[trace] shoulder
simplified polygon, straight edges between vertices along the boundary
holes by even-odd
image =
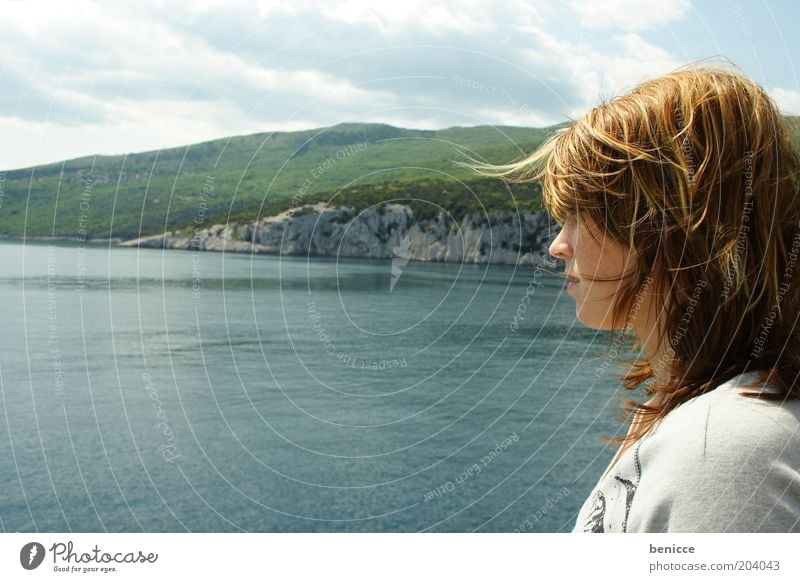
[[[771,387],[752,388],[744,386],[756,377],[752,373],[734,378],[712,390],[685,403],[670,412],[640,443],[641,478],[631,515],[647,531],[783,531],[799,527],[800,505],[800,400],[774,401],[742,396],[741,392],[770,391]]]
[[[685,461],[687,457],[699,460],[729,456],[738,457],[757,442],[760,450],[778,447],[782,449],[791,441],[800,440],[800,399],[789,399],[783,402],[742,395],[743,392],[769,392],[775,389],[768,385],[750,387],[749,383],[757,377],[755,373],[738,376],[672,410],[651,433],[646,441],[650,450],[664,456],[677,455]]]

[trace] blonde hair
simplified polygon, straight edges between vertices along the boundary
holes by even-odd
[[[671,409],[741,373],[756,370],[764,371],[757,383],[771,382],[780,392],[775,395],[748,392],[744,395],[772,399],[800,396],[797,380],[800,369],[800,335],[796,329],[800,315],[800,159],[793,145],[789,125],[761,87],[737,72],[718,67],[693,67],[644,82],[627,94],[603,103],[549,139],[530,157],[504,166],[474,164],[476,171],[514,181],[542,180],[544,207],[560,223],[571,213],[587,215],[613,239],[631,249],[638,262],[621,287],[614,304],[615,316],[625,321],[644,286],[650,284],[665,301],[658,333],[671,352],[668,383],[646,386],[645,395],[663,393],[659,403],[650,406],[624,398],[623,411],[639,419],[627,437],[608,439],[627,447],[645,435]],[[655,376],[653,361],[632,363],[621,379],[627,390],[634,390]]]

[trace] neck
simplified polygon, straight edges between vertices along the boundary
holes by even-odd
[[[654,374],[654,382],[661,385],[667,384],[670,379],[670,372],[674,351],[667,340],[658,333],[658,326],[654,323],[653,318],[649,317],[643,322],[634,322],[633,328],[640,341],[644,354],[650,364]]]

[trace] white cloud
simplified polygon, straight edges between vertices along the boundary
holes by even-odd
[[[77,5],[60,2],[45,10],[34,4],[0,0],[5,12],[0,24],[0,116],[6,117],[7,137],[19,146],[5,148],[0,169],[85,154],[130,152],[191,143],[239,133],[320,127],[346,121],[374,121],[419,128],[485,124],[548,125],[582,113],[600,99],[682,64],[638,30],[677,20],[689,9],[686,2],[629,5],[616,0],[604,1],[604,17],[595,2],[583,3],[573,12],[553,0],[532,3],[522,0],[497,3],[486,0],[408,0],[390,3],[356,0],[325,3],[309,0],[278,1],[204,0],[201,4],[141,0],[131,4],[82,0]],[[598,34],[581,28],[581,24],[613,28]]]
[[[624,35],[612,37],[613,41],[621,50],[615,53],[599,56],[599,61],[608,85],[604,85],[602,89],[610,89],[615,93],[626,91],[645,79],[669,72],[679,67],[682,63],[666,51],[649,43],[637,34],[629,33]],[[589,62],[585,64],[591,66]]]
[[[396,34],[405,32],[411,29],[424,30],[436,36],[441,36],[451,32],[471,33],[480,29],[485,21],[487,4],[474,0],[451,0],[434,3],[427,0],[406,0],[399,2],[376,2],[372,0],[341,0],[343,1],[326,3],[322,13],[332,21],[339,21],[357,25],[378,25],[386,34]],[[309,2],[318,7],[319,3]],[[304,4],[310,5],[308,0]]]
[[[774,87],[769,92],[772,97],[775,101],[783,114],[792,115],[800,115],[800,91],[786,89],[778,87]]]
[[[596,104],[602,98],[607,98],[632,88],[644,79],[668,72],[678,67],[681,63],[667,52],[647,42],[639,36],[633,33],[611,37],[612,50],[599,50],[587,44],[574,45],[558,38],[554,35],[541,29],[529,28],[529,33],[537,38],[537,46],[548,46],[548,53],[544,54],[533,49],[528,52],[529,59],[544,68],[549,63],[553,74],[569,80],[574,93],[559,96],[565,105],[574,104],[568,112],[573,116],[577,116]]]
[[[616,29],[622,31],[638,31],[657,28],[681,19],[685,16],[691,7],[691,0],[572,0],[569,4],[579,17],[579,21],[582,26],[592,29]]]

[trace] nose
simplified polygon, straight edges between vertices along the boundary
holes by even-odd
[[[565,229],[562,229],[550,245],[549,250],[550,255],[556,259],[566,260],[571,256],[572,252],[571,247],[566,238]]]

